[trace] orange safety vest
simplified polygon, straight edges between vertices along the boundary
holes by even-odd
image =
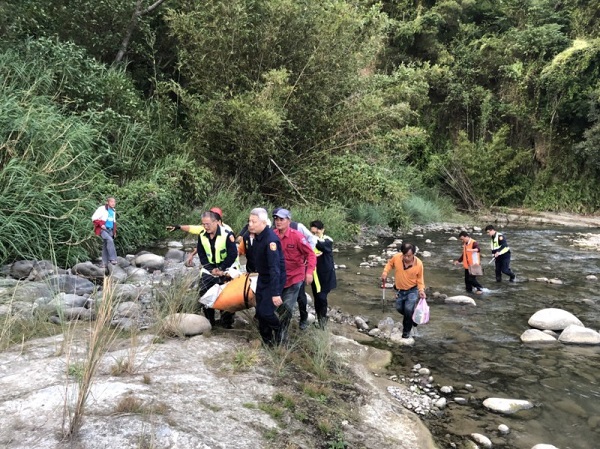
[[[472,238],[465,244],[463,244],[463,257],[462,261],[464,269],[467,269],[474,264],[479,264],[480,262],[479,252],[470,251],[473,249],[473,245],[476,241]]]

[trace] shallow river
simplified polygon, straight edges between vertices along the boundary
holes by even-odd
[[[585,449],[600,448],[600,347],[572,346],[559,343],[547,345],[524,345],[519,337],[528,327],[528,319],[539,309],[553,307],[565,309],[579,318],[585,326],[597,330],[600,326],[600,281],[587,281],[585,275],[600,273],[600,252],[577,249],[569,245],[578,232],[590,232],[589,229],[538,229],[504,228],[512,253],[512,268],[518,278],[513,285],[505,276],[502,283],[496,283],[492,265],[485,265],[491,259],[487,235],[473,235],[481,244],[486,273],[479,279],[485,288],[483,296],[474,296],[477,307],[444,304],[441,300],[431,301],[431,323],[419,327],[414,347],[393,347],[394,359],[390,372],[407,375],[413,365],[419,363],[431,369],[436,384],[453,386],[458,391],[468,382],[476,388],[476,392],[455,394],[470,400],[468,406],[450,403],[443,418],[426,420],[441,448],[450,447],[450,442],[458,443],[473,432],[482,433],[492,439],[495,447],[526,449],[540,443],[551,444],[561,449]],[[338,270],[338,289],[330,294],[330,304],[350,313],[368,317],[372,326],[388,316],[399,322],[402,318],[393,307],[394,290],[386,291],[387,309],[382,313],[382,292],[377,283],[383,268],[358,268],[370,254],[381,255],[389,241],[380,241],[382,246],[360,249],[341,249],[336,256],[336,264],[347,264],[348,270]],[[449,296],[464,294],[464,269],[448,262],[461,254],[460,241],[449,241],[450,233],[427,233],[422,236],[404,236],[405,241],[416,243],[420,250],[432,252],[432,257],[424,258],[426,287]],[[506,417],[485,410],[481,404],[488,396],[530,400],[535,408]],[[526,280],[541,277],[560,278],[565,284],[555,285]],[[506,437],[498,435],[497,426],[502,423],[508,425],[512,432]]]

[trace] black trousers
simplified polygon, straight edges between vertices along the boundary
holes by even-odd
[[[478,290],[482,290],[483,289],[482,285],[478,282],[476,276],[474,276],[470,274],[468,269],[465,269],[465,281],[466,291],[468,292],[472,292],[474,288]]]
[[[495,258],[495,273],[496,281],[499,282],[501,281],[502,274],[508,275],[512,281],[515,277],[514,273],[511,271],[510,266],[511,255],[510,251]]]

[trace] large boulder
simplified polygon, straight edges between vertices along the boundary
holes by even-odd
[[[164,257],[155,254],[149,253],[137,255],[133,263],[138,267],[143,268],[149,272],[153,272],[157,270],[163,271],[164,267]]]
[[[581,321],[571,313],[561,309],[555,308],[547,308],[535,312],[529,319],[528,323],[531,327],[543,330],[553,330],[560,331],[571,325],[575,325],[583,327],[583,325]]]
[[[75,274],[94,279],[103,278],[105,273],[105,269],[93,264],[92,262],[86,261],[88,262],[79,263],[72,267],[72,272]]]
[[[458,295],[456,296],[446,297],[444,300],[445,303],[452,304],[460,304],[471,305],[476,306],[476,303],[474,299],[465,295]]]
[[[38,297],[44,297],[51,298],[54,294],[47,283],[43,282],[23,282],[17,284],[13,287],[5,287],[7,288],[0,287],[0,304],[4,303],[8,304],[17,301],[33,303]]]
[[[576,325],[571,325],[566,328],[563,331],[560,335],[558,340],[563,343],[568,344],[577,344],[596,345],[600,344],[600,334],[592,329],[586,328]]]
[[[208,319],[203,316],[194,314],[176,313],[166,317],[164,321],[164,328],[166,332],[178,335],[192,336],[202,334],[211,330],[212,328]]]
[[[125,269],[127,276],[127,282],[143,283],[148,281],[149,277],[147,271],[141,268],[137,268],[132,266],[130,266]]]
[[[35,261],[21,260],[22,261],[17,261],[12,264],[10,268],[10,276],[16,279],[23,280],[28,278],[33,268]]]
[[[60,274],[46,278],[50,288],[56,293],[61,292],[82,295],[92,293],[96,288],[95,284],[84,278],[73,275]]]
[[[165,256],[166,261],[167,260],[172,260],[178,262],[183,262],[185,257],[185,252],[179,249],[170,248],[167,252]]]
[[[489,398],[483,401],[483,405],[489,410],[504,414],[512,414],[522,410],[533,408],[533,404],[531,402],[524,400],[511,399],[499,398]]]
[[[537,329],[528,329],[522,334],[520,338],[522,342],[527,343],[548,343],[557,342],[557,339],[551,335]]]
[[[52,275],[59,274],[65,274],[66,270],[58,268],[52,261],[46,260],[42,260],[40,261],[35,261],[32,269],[29,275],[28,279],[32,281],[41,281],[48,277]]]

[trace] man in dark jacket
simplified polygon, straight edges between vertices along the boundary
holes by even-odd
[[[247,230],[256,236],[253,245],[253,262],[258,275],[257,286],[255,294],[256,298],[256,313],[259,323],[259,331],[265,345],[271,346],[281,343],[284,337],[283,331],[276,310],[283,303],[281,295],[286,281],[286,268],[280,239],[267,224],[268,220],[268,214],[266,210],[261,208],[255,208],[250,213]]]
[[[333,240],[324,234],[324,226],[321,221],[315,220],[310,223],[310,231],[317,237],[316,246],[317,261],[316,270],[317,276],[313,279],[312,288],[316,312],[319,326],[323,329],[328,320],[327,313],[328,306],[327,299],[328,294],[331,290],[335,289],[337,285],[333,255]]]

